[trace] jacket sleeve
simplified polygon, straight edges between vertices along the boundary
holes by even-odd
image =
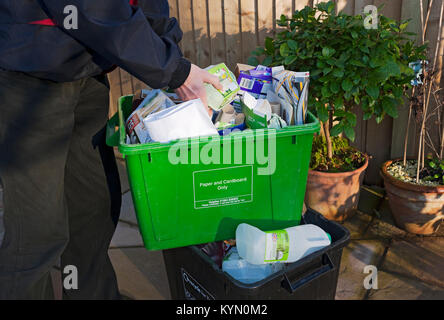
[[[160,88],[168,86],[174,89],[180,87],[185,81],[189,74],[191,66],[190,62],[183,57],[177,43],[182,33],[173,20],[167,18],[168,13],[161,9],[160,5],[166,0],[150,0],[150,2],[158,2],[150,14],[151,18],[147,18],[141,9],[130,6],[128,0],[40,0],[41,6],[60,28],[87,48],[97,53],[154,88]],[[70,6],[75,6],[78,16],[77,28],[65,28],[65,22],[70,21],[72,11],[63,12]]]
[[[152,27],[155,32],[160,36],[167,37],[171,39],[177,44],[182,40],[183,33],[176,18],[170,17],[168,1],[150,0],[143,0],[139,2],[139,6],[142,10],[148,21]]]

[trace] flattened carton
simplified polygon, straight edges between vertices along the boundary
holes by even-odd
[[[208,104],[213,110],[218,111],[231,102],[235,99],[237,93],[240,89],[236,79],[234,75],[228,68],[224,63],[206,68],[208,72],[218,77],[223,87],[223,91],[219,91],[210,84],[206,84],[205,86],[208,100]]]

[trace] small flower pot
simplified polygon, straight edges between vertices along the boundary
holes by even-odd
[[[307,206],[319,212],[328,219],[333,221],[342,222],[352,215],[357,210],[360,193],[360,188],[363,182],[365,171],[368,166],[368,156],[366,156],[366,162],[362,167],[350,172],[334,173],[329,173],[311,170],[308,173],[307,187],[305,201]]]
[[[399,159],[389,161],[383,164],[381,171],[381,175],[383,178],[392,214],[398,227],[411,233],[423,235],[430,235],[436,232],[444,218],[444,186],[422,186],[402,181],[389,174],[387,170],[390,165],[394,162],[399,161]]]

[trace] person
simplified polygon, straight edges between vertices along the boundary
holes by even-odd
[[[121,198],[120,185],[113,150],[105,145],[105,126],[107,121],[109,89],[106,74],[117,66],[125,70],[153,88],[171,87],[184,100],[200,98],[206,103],[204,83],[209,83],[220,89],[218,79],[185,59],[178,45],[182,36],[177,20],[169,17],[168,2],[164,0],[129,1],[125,0],[16,0],[0,2],[0,180],[2,184],[4,209],[3,221],[5,233],[0,246],[0,299],[50,299],[54,297],[50,274],[52,267],[60,261],[60,271],[75,270],[76,283],[63,288],[64,299],[120,299],[115,273],[108,255],[108,248],[114,232],[120,211]]]

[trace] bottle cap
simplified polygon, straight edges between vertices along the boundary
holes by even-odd
[[[330,241],[331,243],[332,241],[332,239],[330,234],[328,233],[326,233]]]

